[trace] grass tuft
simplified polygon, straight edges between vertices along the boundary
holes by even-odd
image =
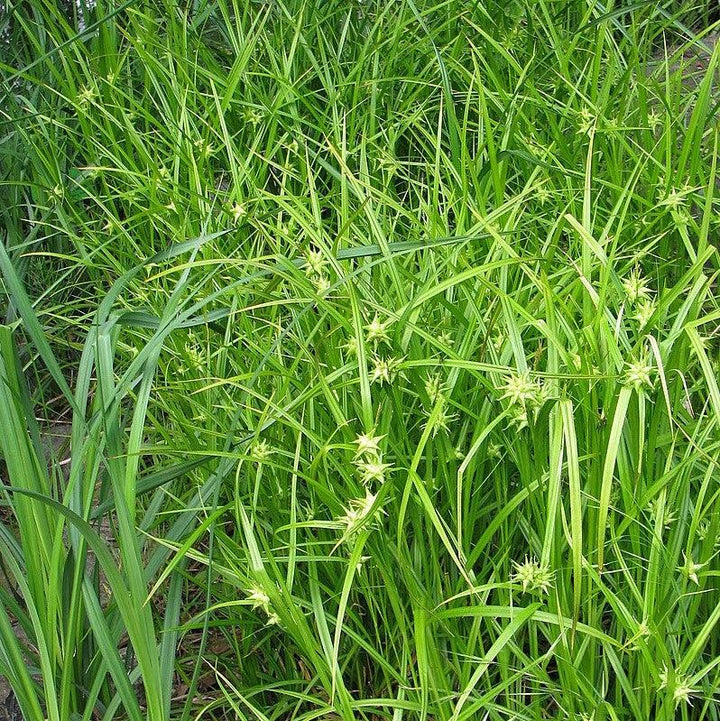
[[[718,27],[712,11],[687,2],[598,3],[585,0],[273,2],[138,0],[74,4],[10,0],[0,12],[0,459],[0,670],[28,721],[258,719],[262,721],[451,721],[523,719],[720,719],[720,548],[717,216]]]

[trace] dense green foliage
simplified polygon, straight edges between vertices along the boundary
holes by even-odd
[[[104,1],[71,17],[53,0],[9,0],[2,22],[0,129],[0,444],[3,510],[0,516],[0,675],[7,676],[28,721],[211,719],[453,721],[481,719],[720,719],[720,651],[718,297],[716,166],[719,56],[703,8],[679,2],[335,0]],[[69,450],[47,443],[59,424],[71,424]]]

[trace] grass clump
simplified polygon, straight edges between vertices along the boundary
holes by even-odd
[[[718,53],[706,12],[688,3],[502,2],[359,2],[181,3],[140,0],[64,11],[58,4],[36,0],[5,7],[0,145],[4,325],[0,329],[0,452],[4,461],[0,539],[0,667],[27,719],[343,719],[429,720],[719,718],[718,422],[716,124]],[[43,441],[58,423],[72,423],[67,458]],[[691,78],[683,58],[695,57]]]

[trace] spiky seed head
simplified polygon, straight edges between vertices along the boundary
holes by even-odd
[[[373,431],[369,432],[371,433],[358,435],[354,442],[357,447],[356,449],[355,458],[359,458],[363,456],[378,457],[380,453],[380,448],[379,443],[386,435],[373,436]]]
[[[514,425],[516,432],[518,432],[529,426],[529,421],[527,409],[523,406],[517,405],[512,405],[512,413],[510,419],[511,423]]]
[[[589,108],[585,107],[580,112],[580,121],[578,127],[578,133],[582,135],[588,134],[596,120],[595,117]]]
[[[525,371],[520,373],[513,373],[506,375],[503,387],[504,391],[502,398],[508,398],[510,403],[525,408],[528,406],[533,407],[539,406],[542,400],[542,388],[540,384],[532,379],[529,371]]]
[[[668,206],[673,209],[677,209],[681,207],[685,204],[687,199],[686,196],[687,194],[674,188],[667,195],[660,205]]]
[[[692,555],[687,555],[685,551],[683,551],[684,562],[682,566],[678,566],[678,571],[687,579],[692,581],[697,585],[699,585],[698,571],[699,571],[704,567],[705,563],[695,563],[693,560]]]
[[[692,707],[691,696],[699,694],[699,689],[692,688],[690,684],[688,676],[676,670],[671,674],[668,668],[664,667],[659,673],[660,681],[660,690],[672,687],[673,697],[676,708],[682,703],[686,703]],[[671,681],[674,676],[674,683]]]
[[[245,108],[244,115],[245,121],[253,125],[258,125],[262,120],[262,113],[258,109],[254,108]]]
[[[455,341],[450,332],[446,331],[442,331],[437,337],[437,341],[441,348],[449,348],[454,345]]]
[[[641,275],[639,269],[635,268],[628,277],[623,280],[622,284],[629,302],[634,303],[640,300],[646,300],[650,298],[651,294],[651,290],[646,280]]]
[[[449,425],[457,419],[457,415],[448,413],[446,404],[443,399],[439,410],[433,420],[433,411],[430,411],[428,415],[432,421],[432,436],[435,437],[438,432],[442,431],[446,433],[449,432]]]
[[[372,458],[367,460],[361,460],[357,461],[356,465],[361,475],[361,480],[363,484],[367,486],[374,481],[381,484],[385,482],[387,472],[392,468],[392,464],[386,463],[382,463],[379,458]]]
[[[351,336],[345,343],[341,345],[341,349],[349,356],[353,355],[356,356],[358,355],[358,340],[355,336]]]
[[[648,125],[653,134],[662,123],[662,120],[660,115],[657,111],[653,110],[648,115]]]
[[[424,384],[425,390],[432,404],[435,404],[441,396],[445,395],[446,389],[439,374],[435,373],[428,376]]]
[[[708,519],[704,519],[698,526],[697,531],[697,537],[700,542],[704,541],[710,531],[710,522]]]
[[[306,270],[309,275],[322,276],[325,268],[328,264],[324,257],[322,251],[312,249],[307,251],[305,255],[306,265]]]
[[[390,384],[394,380],[398,367],[402,361],[399,359],[391,357],[385,358],[375,356],[371,359],[373,365],[370,376],[370,381]]]
[[[313,279],[313,284],[319,296],[323,297],[328,293],[331,287],[331,283],[328,277],[324,275],[316,275]]]
[[[641,328],[647,324],[656,310],[656,304],[649,300],[641,300],[638,304],[632,317],[636,320]]]
[[[252,604],[253,609],[261,608],[263,610],[267,613],[269,613],[270,603],[270,598],[261,587],[257,585],[253,585],[250,589],[247,590],[247,598]]]
[[[199,151],[202,156],[207,157],[212,155],[214,149],[210,142],[203,138],[200,138],[195,141],[194,145]]]
[[[235,224],[240,223],[241,219],[247,215],[247,210],[243,204],[236,202],[228,209],[233,218]]]
[[[499,444],[491,441],[488,445],[487,450],[488,457],[492,459],[499,459],[502,454],[502,449]]]
[[[267,462],[271,457],[273,453],[273,449],[269,443],[263,439],[254,443],[250,451],[250,457],[255,461],[259,463]]]
[[[546,565],[540,564],[533,558],[526,556],[523,563],[512,562],[515,570],[511,577],[512,582],[521,584],[523,593],[529,590],[547,594],[552,586],[553,574]]]
[[[375,315],[372,321],[364,327],[367,332],[367,340],[376,346],[381,343],[390,343],[390,336],[387,332],[392,320],[380,321],[378,314]]]
[[[547,201],[549,200],[550,196],[550,191],[544,186],[539,186],[536,190],[536,197],[541,206],[544,206]]]
[[[631,387],[638,391],[645,387],[649,388],[653,388],[653,378],[654,368],[643,359],[628,362],[623,381],[624,385]]]
[[[364,498],[352,499],[345,509],[345,514],[337,518],[338,522],[345,526],[344,536],[348,536],[353,534],[361,528],[370,514],[377,495],[366,489],[366,493]]]
[[[669,506],[665,505],[662,520],[662,524],[664,528],[670,528],[677,519],[677,515]],[[647,505],[648,511],[651,516],[656,517],[660,511],[659,502],[655,499],[651,499]]]
[[[77,97],[78,103],[83,106],[89,104],[93,102],[97,96],[96,92],[93,88],[89,87],[84,87],[78,92]]]

